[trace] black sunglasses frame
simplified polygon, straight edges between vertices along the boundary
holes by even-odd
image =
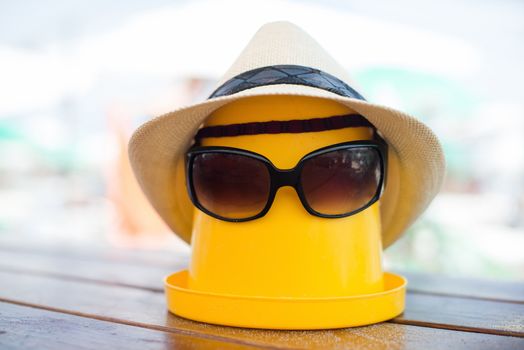
[[[266,157],[258,153],[238,148],[225,146],[201,146],[198,144],[193,145],[186,153],[186,185],[190,199],[195,206],[206,214],[218,219],[231,222],[239,222],[250,221],[262,217],[268,212],[272,205],[278,189],[283,186],[290,186],[294,188],[304,208],[312,215],[324,218],[340,218],[350,216],[366,209],[378,200],[382,195],[385,189],[387,174],[387,163],[388,145],[375,131],[373,140],[358,140],[334,144],[313,151],[303,156],[292,169],[279,169]],[[308,203],[302,188],[300,178],[304,162],[319,155],[339,150],[350,149],[359,147],[367,147],[376,149],[379,155],[380,163],[380,177],[376,192],[372,199],[365,205],[353,211],[341,214],[325,214],[315,211]],[[193,164],[196,156],[203,153],[223,153],[240,155],[252,158],[262,162],[268,170],[270,177],[270,187],[266,205],[258,214],[245,218],[229,218],[221,216],[210,211],[200,204],[195,191],[193,177]]]

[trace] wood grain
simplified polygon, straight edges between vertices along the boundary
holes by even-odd
[[[29,253],[37,255],[46,255],[52,257],[66,257],[80,260],[91,261],[119,262],[147,266],[154,266],[168,268],[180,263],[181,261],[186,262],[189,258],[189,247],[179,248],[170,250],[136,249],[129,249],[109,247],[105,245],[101,246],[78,245],[67,243],[55,244],[48,241],[42,242],[36,242],[35,239],[9,239],[0,236],[0,251],[16,253]]]
[[[163,294],[154,291],[118,286],[114,286],[71,280],[58,279],[47,276],[29,275],[17,273],[0,272],[1,289],[0,296],[1,300],[92,318],[164,331],[181,330],[190,335],[212,337],[222,341],[229,339],[259,346],[269,346],[311,348],[336,348],[341,346],[366,347],[371,345],[380,348],[403,348],[417,344],[417,348],[435,347],[435,342],[443,342],[458,349],[465,344],[476,344],[476,349],[484,344],[497,344],[501,342],[513,348],[514,344],[524,345],[523,338],[518,338],[453,331],[424,327],[387,323],[366,327],[319,331],[285,331],[257,330],[218,326],[192,321],[175,316],[166,311]],[[494,319],[494,326],[500,327],[501,317]]]
[[[95,349],[99,350],[114,349],[140,350],[169,348],[186,349],[201,349],[205,350],[224,349],[234,350],[239,349],[254,349],[259,348],[250,345],[229,341],[227,342],[178,333],[161,331],[104,321],[34,308],[5,303],[0,303],[0,349],[31,349],[48,350],[73,349]]]
[[[80,258],[64,254],[51,255],[20,251],[14,252],[0,250],[0,270],[24,273],[52,276],[57,278],[70,279],[95,283],[118,285],[141,288],[163,292],[163,277],[176,270],[186,267],[186,261],[174,262],[172,267],[161,267],[154,265],[143,264],[139,262],[128,262],[119,260],[89,259]]]
[[[177,330],[156,331],[148,328],[134,327],[123,324],[76,316],[64,313],[0,302],[0,349],[48,349],[53,350],[77,348],[82,349],[113,349],[118,348],[135,349],[162,349],[166,348],[195,349],[240,349],[261,348],[284,349],[416,349],[523,349],[524,339],[514,337],[498,336],[411,326],[404,326],[387,323],[351,329],[349,335],[346,329],[318,331],[287,331],[241,330],[272,344],[268,345],[254,344],[236,339],[216,339],[184,334]]]
[[[177,252],[156,251],[107,249],[103,250],[73,247],[44,247],[40,249],[36,247],[26,247],[14,244],[0,245],[0,269],[5,270],[46,274],[58,277],[90,280],[95,283],[108,283],[163,291],[162,280],[164,276],[177,270],[187,267],[189,258],[187,254],[181,251]],[[457,278],[453,277],[396,271],[409,279],[408,292],[412,293],[449,296],[455,296],[506,302],[524,303],[524,282],[515,282]],[[71,269],[64,269],[63,266],[69,266]]]
[[[424,326],[479,332],[493,334],[510,335],[524,337],[524,305],[512,303],[444,296],[440,296],[411,293],[407,295],[405,312],[401,316],[394,319],[393,322]]]
[[[520,282],[504,281],[444,276],[435,274],[426,274],[402,271],[397,271],[409,280],[408,288],[411,293],[419,293],[450,296],[458,296],[496,301],[503,301],[519,303],[524,303],[524,283]]]

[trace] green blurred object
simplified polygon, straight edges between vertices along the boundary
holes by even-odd
[[[23,139],[22,133],[20,132],[14,124],[8,120],[4,119],[0,119],[0,140],[10,140]]]
[[[361,86],[363,92],[367,99],[380,103],[385,99],[384,104],[391,105],[389,99],[393,98],[397,107],[426,123],[437,131],[444,129],[451,132],[437,132],[442,143],[446,157],[448,175],[453,173],[453,178],[466,182],[475,175],[471,173],[471,159],[469,146],[464,141],[460,134],[460,130],[465,124],[473,122],[475,116],[475,112],[481,103],[480,98],[472,95],[469,90],[458,82],[443,76],[397,67],[373,67],[355,72],[355,78]],[[452,135],[455,130],[455,137],[444,135]]]
[[[439,118],[471,118],[473,109],[478,105],[480,101],[469,93],[467,89],[456,82],[443,76],[434,75],[429,73],[393,67],[373,67],[356,72],[355,78],[360,84],[368,99],[376,101],[380,99],[381,92],[387,89],[394,92],[395,96],[399,101],[406,112],[421,118],[428,117],[425,113],[420,114],[424,108],[423,104],[427,104],[428,102],[437,104]]]
[[[79,167],[82,163],[82,159],[75,144],[70,144],[57,148],[51,148],[43,147],[28,136],[23,127],[22,127],[13,119],[0,119],[0,144],[4,144],[4,146],[9,146],[9,144],[17,144],[31,150],[37,157],[41,159],[44,164],[59,171],[68,171]]]

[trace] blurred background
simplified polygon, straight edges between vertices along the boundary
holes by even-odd
[[[524,280],[524,49],[524,2],[508,0],[376,1],[190,1],[142,0],[112,1],[90,0],[0,1],[0,245],[19,241],[32,246],[48,245],[101,246],[169,251],[175,254],[189,255],[189,247],[167,229],[143,197],[128,166],[126,143],[135,128],[150,118],[188,104],[205,99],[259,27],[270,20],[288,20],[302,27],[346,68],[367,100],[396,107],[418,117],[435,131],[445,147],[448,169],[444,187],[425,213],[385,255],[386,268],[507,280]]]

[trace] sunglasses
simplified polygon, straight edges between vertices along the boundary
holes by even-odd
[[[250,151],[233,147],[193,145],[186,153],[186,183],[191,201],[198,209],[217,219],[234,222],[248,221],[262,217],[269,211],[278,189],[283,186],[291,186],[295,189],[304,208],[312,215],[325,218],[339,218],[353,215],[367,208],[379,199],[385,188],[387,157],[387,144],[375,131],[373,140],[361,140],[339,143],[315,150],[302,157],[293,169],[278,169],[266,156]]]

